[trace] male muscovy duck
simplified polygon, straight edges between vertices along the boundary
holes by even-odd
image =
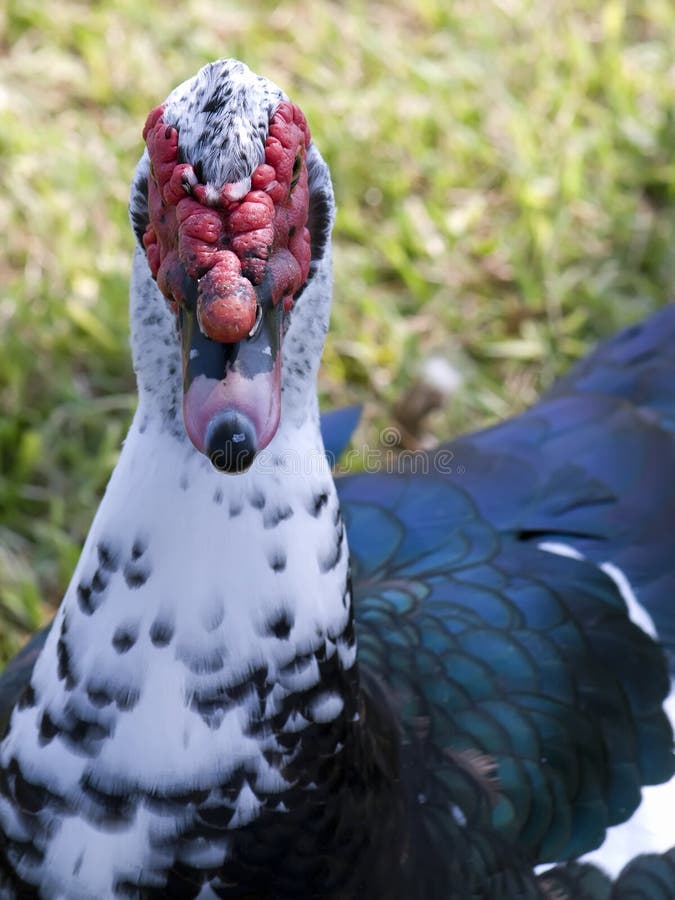
[[[601,345],[530,412],[419,457],[407,472],[332,477],[328,461],[349,440],[355,414],[345,411],[319,420],[315,383],[331,304],[331,229],[334,207],[330,177],[300,110],[274,85],[231,59],[209,64],[150,114],[131,196],[131,220],[138,240],[131,286],[132,346],[140,400],[127,440],[54,623],[10,664],[0,683],[5,733],[0,749],[0,897],[62,898],[425,898],[675,898],[675,819],[659,791],[673,798],[673,733],[666,711],[675,650],[675,307]],[[621,835],[646,808],[648,818],[628,837],[628,858],[649,849],[623,869],[606,831]],[[577,859],[600,845],[599,868],[591,863],[545,864]]]

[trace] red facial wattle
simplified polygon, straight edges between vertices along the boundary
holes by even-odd
[[[177,129],[163,121],[164,107],[151,111],[144,130],[150,161],[148,188],[149,221],[143,239],[150,269],[167,300],[180,317],[183,345],[184,391],[183,413],[187,433],[197,448],[213,459],[212,444],[232,427],[234,439],[251,445],[251,453],[239,464],[219,466],[229,471],[241,471],[273,437],[279,421],[281,376],[280,349],[282,312],[292,309],[293,299],[309,275],[310,239],[307,226],[309,195],[305,158],[310,136],[303,113],[289,101],[282,101],[271,119],[262,162],[247,180],[217,186],[201,182],[193,165],[179,162],[179,135]],[[222,372],[213,350],[204,340],[222,345]],[[200,370],[200,353],[208,360],[208,367]]]

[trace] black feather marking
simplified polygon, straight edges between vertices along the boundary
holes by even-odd
[[[48,712],[44,711],[41,717],[39,733],[39,740],[42,745],[50,742],[55,737],[59,730],[51,718]]]
[[[96,593],[101,593],[107,589],[109,581],[109,576],[107,570],[100,566],[96,571],[92,580],[92,588]]]
[[[336,567],[342,558],[343,546],[344,526],[341,520],[339,520],[339,525],[336,531],[334,545],[328,553],[323,558],[319,557],[319,568],[322,573],[326,573]]]
[[[347,609],[351,603],[353,591],[352,586],[352,582],[351,569],[348,569],[347,576],[345,583],[345,587],[343,592],[342,601],[343,607]]]
[[[24,777],[19,768],[14,775],[14,799],[21,810],[30,814],[35,814],[42,810],[45,805],[49,800],[49,792],[42,788],[33,784]]]
[[[140,691],[135,688],[120,687],[116,690],[115,697],[115,703],[120,711],[130,711],[136,706],[140,698]]]
[[[17,703],[17,708],[21,710],[29,708],[33,708],[36,704],[37,700],[36,694],[32,684],[28,684],[21,694]]]
[[[147,542],[137,537],[132,546],[131,553],[131,559],[134,561],[138,560],[147,550]]]
[[[283,550],[279,549],[271,552],[268,556],[268,561],[270,566],[276,574],[285,570],[287,562],[286,554]]]
[[[105,570],[111,572],[115,572],[119,566],[119,554],[113,550],[109,544],[104,541],[98,541],[97,550],[100,567]]]
[[[259,695],[267,695],[271,689],[272,686],[268,680],[269,670],[266,664],[255,669],[250,675],[250,679],[254,684]]]
[[[138,638],[138,625],[122,625],[116,629],[112,639],[112,645],[116,652],[121,655],[127,653],[135,644]]]
[[[211,723],[215,714],[219,712],[223,713],[232,708],[234,704],[227,692],[225,687],[221,684],[214,687],[202,688],[197,688],[192,695],[190,699],[190,707],[196,712],[209,724]]]
[[[312,506],[310,510],[311,514],[316,517],[320,514],[321,510],[325,507],[328,501],[328,492],[322,492],[314,497]]]
[[[189,671],[197,675],[212,674],[219,671],[224,667],[226,654],[223,647],[214,647],[207,652],[202,650],[198,653],[194,653],[189,650],[179,648],[177,656]]]
[[[294,624],[294,616],[291,611],[284,610],[275,614],[274,618],[266,624],[266,630],[268,635],[272,635],[279,639],[286,640],[289,636]]]
[[[266,500],[265,496],[262,492],[258,490],[254,490],[249,497],[249,501],[255,509],[262,510],[265,506]]]
[[[265,510],[263,517],[263,527],[268,530],[277,526],[280,522],[290,518],[293,516],[293,509],[287,505]]]
[[[130,204],[130,212],[133,229],[139,246],[142,245],[142,239],[149,220],[148,207],[148,180],[146,176],[135,181],[132,190],[132,196]]]
[[[83,718],[69,714],[61,721],[56,721],[46,710],[41,717],[39,739],[41,744],[47,744],[57,735],[68,744],[89,755],[94,755],[100,750],[100,742],[106,739],[110,734],[109,729],[99,721]]]
[[[151,573],[151,569],[148,565],[142,566],[137,561],[131,562],[126,563],[123,574],[127,586],[132,589],[136,589],[144,585]]]
[[[119,825],[128,825],[135,816],[139,798],[137,793],[126,792],[121,794],[108,793],[97,787],[91,781],[89,775],[85,773],[80,779],[79,785],[84,795],[91,803],[91,808],[87,811],[99,825],[105,825],[109,827],[119,827]]]
[[[167,620],[158,618],[153,623],[150,629],[150,639],[154,646],[159,647],[166,647],[170,642],[174,633],[174,625]]]
[[[90,616],[97,609],[99,604],[92,595],[93,593],[91,586],[89,586],[81,582],[77,588],[77,596],[78,604],[82,612]]]
[[[57,643],[57,673],[60,680],[64,681],[67,690],[72,690],[75,686],[77,682],[73,669],[71,659],[71,652],[66,640],[67,624],[67,618],[64,616],[61,623],[61,629],[59,639]]]
[[[82,719],[78,719],[73,727],[67,730],[62,728],[59,729],[61,734],[65,736],[73,743],[77,745],[88,745],[92,742],[98,742],[104,740],[110,736],[110,730],[98,722]],[[90,754],[94,752],[90,745],[84,748]]]
[[[226,687],[226,693],[234,703],[239,703],[255,691],[255,686],[249,678],[246,679],[238,683]]]
[[[111,704],[112,702],[112,696],[103,688],[89,686],[87,689],[87,696],[91,704],[97,708],[101,708]]]
[[[197,821],[202,823],[210,828],[214,828],[220,830],[227,830],[236,811],[236,806],[229,807],[221,803],[217,806],[207,807],[202,807],[197,811],[196,816]]]

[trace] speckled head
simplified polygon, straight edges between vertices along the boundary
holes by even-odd
[[[138,170],[147,181],[147,191],[137,189],[132,196],[132,221],[145,250],[152,275],[178,317],[183,351],[183,411],[186,430],[194,445],[224,471],[243,472],[274,436],[280,418],[282,322],[308,277],[311,253],[308,227],[309,193],[306,157],[311,139],[304,115],[270,82],[255,75],[239,61],[225,60],[208,65],[192,79],[174,90],[164,104],[151,111],[143,133],[148,147]]]

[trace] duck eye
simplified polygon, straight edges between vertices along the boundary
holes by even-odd
[[[302,157],[299,151],[296,157],[294,163],[290,185],[290,190],[292,191],[298,183],[300,176],[302,168]]]

